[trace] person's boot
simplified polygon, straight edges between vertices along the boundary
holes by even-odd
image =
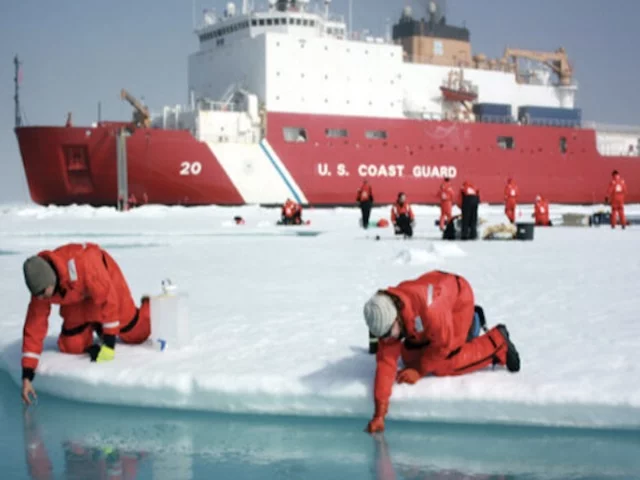
[[[495,327],[502,335],[505,339],[507,344],[506,365],[508,370],[511,372],[518,372],[520,369],[520,358],[517,350],[514,344],[510,340],[509,333],[506,326],[502,324],[500,324]]]
[[[150,321],[150,297],[147,295],[143,295],[141,298],[141,305],[138,314],[139,322],[141,318],[142,319]]]

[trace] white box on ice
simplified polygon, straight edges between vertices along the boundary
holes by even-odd
[[[167,280],[162,282],[162,294],[150,297],[151,338],[160,350],[168,349],[172,350],[181,348],[189,344],[191,340],[190,333],[188,311],[188,294],[178,291],[177,287]]]

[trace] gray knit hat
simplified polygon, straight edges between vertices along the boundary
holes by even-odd
[[[367,301],[364,306],[364,318],[371,334],[377,337],[380,337],[389,331],[398,314],[396,307],[391,298],[385,294],[377,293]]]
[[[23,265],[23,270],[26,284],[32,295],[36,295],[41,294],[43,290],[50,286],[55,286],[57,280],[56,273],[50,264],[43,258],[39,256],[32,256],[25,261]]]

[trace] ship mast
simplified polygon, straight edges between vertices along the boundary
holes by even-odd
[[[15,127],[19,127],[22,126],[22,120],[20,110],[19,94],[20,74],[20,63],[17,54],[14,58],[15,73],[14,78],[15,94],[14,92],[15,115]]]

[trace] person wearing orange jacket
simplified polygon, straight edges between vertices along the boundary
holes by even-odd
[[[284,225],[298,225],[302,224],[301,213],[302,215],[302,208],[300,204],[289,198],[287,198],[282,208],[281,213],[281,219],[280,223]]]
[[[540,195],[537,195],[535,199],[534,209],[534,213],[531,215],[534,217],[535,225],[538,226],[552,226],[549,215],[549,205],[547,200]]]
[[[462,212],[461,225],[461,240],[473,240],[477,239],[478,208],[480,200],[480,191],[472,184],[469,181],[465,180],[460,188],[458,205]]]
[[[515,182],[512,178],[508,178],[507,183],[504,190],[505,213],[511,223],[514,224],[515,222],[515,212],[517,204],[517,198],[519,194],[519,189]]]
[[[411,205],[406,201],[406,196],[402,191],[398,195],[396,203],[391,207],[391,219],[394,229],[396,235],[404,235],[405,238],[411,238],[413,235],[413,227],[415,223],[415,217]]]
[[[36,394],[32,384],[43,348],[43,342],[48,330],[48,320],[52,304],[60,305],[60,315],[63,320],[61,332],[57,342],[59,350],[64,353],[75,354],[87,353],[93,362],[114,360],[116,335],[125,343],[140,344],[150,336],[150,318],[149,297],[143,297],[140,308],[136,307],[125,278],[116,261],[103,249],[92,243],[79,244],[70,243],[51,250],[45,250],[27,259],[23,265],[25,282],[32,296],[28,306],[23,333],[22,360],[22,398],[27,405]],[[94,331],[103,343],[94,343]]]
[[[441,185],[437,194],[440,202],[440,212],[439,227],[441,231],[444,231],[446,226],[452,219],[452,208],[455,194],[453,189],[450,184],[450,179],[445,176],[444,181]]]
[[[361,210],[362,220],[362,227],[367,230],[369,222],[371,209],[374,201],[372,188],[367,179],[364,179],[362,185],[357,191],[356,200]]]
[[[605,199],[605,203],[610,203],[611,207],[610,222],[612,230],[615,228],[617,221],[619,215],[621,228],[625,229],[627,222],[624,210],[624,200],[627,193],[627,189],[625,181],[622,178],[617,170],[613,170],[612,174],[612,178],[609,185]]]
[[[519,354],[510,339],[506,326],[500,324],[481,334],[479,325],[484,326],[484,313],[481,307],[475,305],[474,292],[466,279],[456,274],[435,270],[426,273],[416,279],[404,281],[397,285],[377,292],[365,303],[363,311],[365,322],[370,332],[379,338],[374,386],[374,400],[375,408],[372,420],[367,424],[367,431],[371,433],[384,430],[384,420],[388,410],[393,384],[397,382],[413,384],[425,376],[452,376],[470,373],[491,365],[503,365],[511,372],[518,372],[520,368]],[[402,358],[405,368],[397,372],[398,358]]]

